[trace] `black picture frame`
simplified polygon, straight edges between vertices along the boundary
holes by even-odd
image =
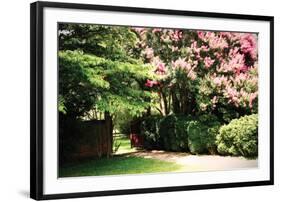
[[[270,185],[274,185],[274,79],[274,17],[270,16],[246,15],[222,13],[204,12],[147,8],[127,7],[96,5],[68,3],[46,2],[35,2],[30,5],[30,45],[31,49],[30,56],[31,67],[30,74],[30,197],[36,200],[57,199],[82,197],[105,196],[111,195],[134,194],[145,193],[164,192],[222,188]],[[43,122],[43,63],[43,26],[44,20],[43,9],[47,7],[53,8],[89,10],[116,11],[135,13],[161,14],[168,15],[188,16],[233,19],[243,20],[266,21],[270,23],[270,90],[270,110],[270,132],[270,179],[263,181],[257,181],[214,184],[195,185],[166,187],[160,187],[136,189],[120,190],[104,191],[80,192],[74,193],[45,195],[43,192],[43,130],[44,127]]]

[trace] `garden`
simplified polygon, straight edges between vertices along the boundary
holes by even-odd
[[[212,170],[224,170],[257,167],[258,151],[258,33],[246,33],[200,30],[115,26],[60,23],[58,29],[59,92],[58,97],[59,125],[59,177],[152,173],[167,172],[188,172]]]

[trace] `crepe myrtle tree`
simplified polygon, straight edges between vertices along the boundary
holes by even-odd
[[[155,106],[158,111],[163,115],[171,113],[188,114],[213,113],[227,122],[236,117],[246,114],[254,113],[257,111],[258,87],[258,70],[257,35],[252,33],[217,32],[207,31],[195,31],[175,29],[145,28],[134,28],[135,32],[138,34],[139,40],[137,48],[144,61],[154,66],[154,74],[159,76],[157,80],[147,80],[145,86],[149,87],[155,94],[153,102],[161,104]]]
[[[125,110],[133,116],[140,116],[150,105],[151,92],[144,89],[146,80],[152,80],[157,78],[151,72],[153,67],[149,64],[145,64],[134,57],[133,50],[136,44],[138,38],[135,32],[128,28],[122,27],[69,24],[60,24],[59,29],[59,110],[63,117],[67,117],[73,119],[84,119],[92,111],[104,112],[107,119],[113,120],[115,115],[120,111]],[[112,125],[111,132],[114,130]]]

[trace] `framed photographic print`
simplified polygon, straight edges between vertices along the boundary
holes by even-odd
[[[31,4],[31,196],[35,200],[175,191],[265,185],[273,185],[273,54],[274,17],[263,16],[187,11],[64,3],[46,2],[36,2]]]

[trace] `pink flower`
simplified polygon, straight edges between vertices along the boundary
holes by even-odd
[[[224,61],[221,61],[220,65],[217,69],[218,72],[234,72],[238,74],[240,74],[241,71],[245,71],[245,59],[243,54],[240,54],[238,53],[233,56],[227,61],[223,60]]]
[[[202,47],[201,45],[201,50],[207,52],[211,49],[206,46],[204,44]]]
[[[257,92],[253,93],[251,93],[249,97],[249,107],[252,108],[253,106],[253,102],[257,97],[258,93],[257,95]]]
[[[242,85],[242,82],[248,79],[249,79],[247,74],[243,73],[242,73],[238,75],[237,74],[234,80],[234,82],[240,85],[241,83]]]
[[[237,75],[238,75],[247,71],[248,69],[249,68],[245,65],[241,65],[240,67],[237,67],[235,71]]]
[[[172,40],[177,41],[181,39],[182,37],[182,32],[178,30],[176,30],[172,32],[171,37]]]
[[[178,58],[177,60],[172,62],[172,68],[175,69],[179,69],[184,70],[187,74],[187,75],[191,80],[195,80],[197,76],[195,72],[194,73],[193,68],[190,63],[186,62],[185,59],[186,58]]]
[[[172,52],[174,52],[178,51],[178,47],[174,46],[172,46]]]
[[[230,32],[221,32],[220,35],[224,37],[231,38],[232,37],[232,33]]]
[[[185,58],[178,58],[177,60],[172,62],[172,65],[173,69],[179,68],[182,69],[189,69],[187,70],[191,69],[191,65],[185,61]]]
[[[188,73],[188,75],[187,75],[191,80],[195,80],[197,76],[195,72],[191,69]]]
[[[160,82],[149,80],[147,80],[145,84],[145,86],[149,87],[153,87],[154,85],[158,85],[159,83]]]
[[[235,57],[236,54],[239,54],[239,48],[237,47],[233,47],[235,48],[231,48],[228,55],[230,56],[228,57]]]
[[[201,49],[202,48],[198,48],[197,43],[197,41],[194,41],[191,45],[191,49],[195,52],[193,53],[199,54]]]
[[[255,59],[256,59],[257,55],[257,40],[254,34],[242,34],[240,37],[240,42],[242,51],[246,54],[247,53],[249,53],[252,58]]]
[[[225,87],[228,83],[228,81],[227,76],[226,78],[223,74],[222,76],[213,78],[214,85],[215,84],[218,86],[225,85]]]
[[[144,55],[145,54],[147,59],[151,59],[154,55],[154,52],[152,48],[146,47],[144,51]]]
[[[152,64],[156,67],[155,73],[162,75],[166,73],[166,67],[165,63],[163,63],[161,59],[159,57],[155,57],[153,60]]]
[[[213,36],[209,38],[209,46],[213,49],[223,49],[228,47],[228,44],[224,38],[220,36]]]
[[[159,28],[155,28],[153,29],[152,30],[153,33],[161,32],[163,30]]]
[[[209,57],[205,57],[204,60],[205,67],[208,69],[211,65],[212,66],[215,60],[213,60]]]
[[[204,35],[205,35],[203,31],[198,31],[197,30],[198,38],[202,40],[203,38],[204,40]]]
[[[144,35],[142,34],[146,33],[147,29],[142,27],[136,27],[132,29],[136,30],[135,31],[141,35]]]
[[[166,71],[165,64],[163,63],[158,63],[157,70],[156,71],[161,74],[161,73],[165,73]]]
[[[232,103],[237,107],[239,106],[239,102],[240,102],[239,98],[240,96],[238,91],[234,88],[227,86],[225,90],[226,90],[226,97],[230,99],[229,100],[228,103]]]

